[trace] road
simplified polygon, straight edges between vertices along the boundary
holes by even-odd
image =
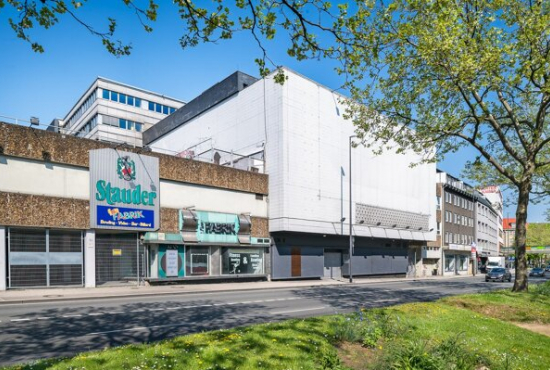
[[[378,307],[410,302],[435,300],[444,296],[486,291],[498,288],[511,288],[511,283],[484,283],[483,277],[440,280],[406,281],[377,283],[348,286],[333,286],[284,289],[205,293],[140,297],[129,297],[104,300],[85,300],[30,304],[0,305],[0,364],[4,365],[31,361],[35,359],[74,355],[81,352],[132,343],[150,342],[185,334],[299,317],[305,317],[354,311],[361,307]]]

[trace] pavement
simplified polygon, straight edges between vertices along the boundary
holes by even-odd
[[[160,285],[151,286],[147,285],[138,286],[129,284],[121,286],[102,286],[94,288],[59,288],[37,289],[16,289],[4,291],[0,291],[0,305],[64,301],[99,299],[117,299],[125,297],[143,297],[159,295],[171,295],[196,294],[218,292],[228,292],[254,290],[267,290],[297,288],[307,288],[344,285],[349,287],[350,283],[347,279],[336,280],[332,279],[316,279],[312,280],[259,281],[255,282],[235,282],[194,284]],[[351,285],[363,285],[385,283],[439,280],[447,280],[457,278],[465,278],[464,274],[454,276],[434,276],[414,278],[396,277],[387,277],[367,278],[363,277],[355,278]]]

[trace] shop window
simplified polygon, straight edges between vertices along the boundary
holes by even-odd
[[[445,254],[445,271],[448,272],[454,272],[455,270],[455,257],[456,256],[452,255]]]
[[[222,267],[222,274],[264,274],[263,264],[264,266],[264,253],[263,249],[255,248],[245,249],[223,248]]]
[[[468,269],[468,256],[462,255],[459,256],[458,270],[463,271],[467,271]]]
[[[210,247],[190,247],[187,252],[186,267],[186,275],[209,275],[210,273],[209,265]]]

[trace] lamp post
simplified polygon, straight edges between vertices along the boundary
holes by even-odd
[[[356,137],[356,135],[351,135],[349,138],[349,282],[353,284],[352,267],[353,240],[353,236],[352,229],[353,231],[352,214],[352,143],[352,139]]]

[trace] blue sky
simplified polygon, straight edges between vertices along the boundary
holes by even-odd
[[[105,29],[107,16],[114,16],[119,22],[118,36],[126,42],[131,42],[134,48],[131,56],[118,58],[107,53],[100,41],[68,17],[61,18],[61,23],[46,31],[37,28],[30,34],[46,48],[43,54],[34,53],[28,44],[16,38],[7,21],[9,16],[16,16],[7,12],[5,8],[0,11],[0,42],[2,53],[0,60],[0,115],[28,120],[30,116],[39,117],[42,124],[47,125],[54,117],[62,118],[98,75],[187,101],[192,99],[209,87],[237,70],[257,76],[258,70],[253,59],[260,56],[260,51],[249,35],[242,34],[229,41],[206,45],[183,51],[179,44],[182,28],[175,6],[170,2],[161,2],[157,23],[153,23],[154,32],[148,34],[143,31],[132,13],[119,1],[110,1],[108,9],[105,2],[89,2],[79,10],[84,20]],[[331,88],[339,87],[342,81],[333,71],[333,64],[327,60],[298,62],[286,56],[284,38],[280,37],[267,44],[270,56],[276,63],[287,66],[306,76]],[[467,159],[475,155],[474,149],[465,149],[448,157],[437,167],[458,177]],[[544,222],[544,205],[530,206],[528,221],[533,222]],[[515,207],[510,204],[505,208],[504,217],[515,217]]]

